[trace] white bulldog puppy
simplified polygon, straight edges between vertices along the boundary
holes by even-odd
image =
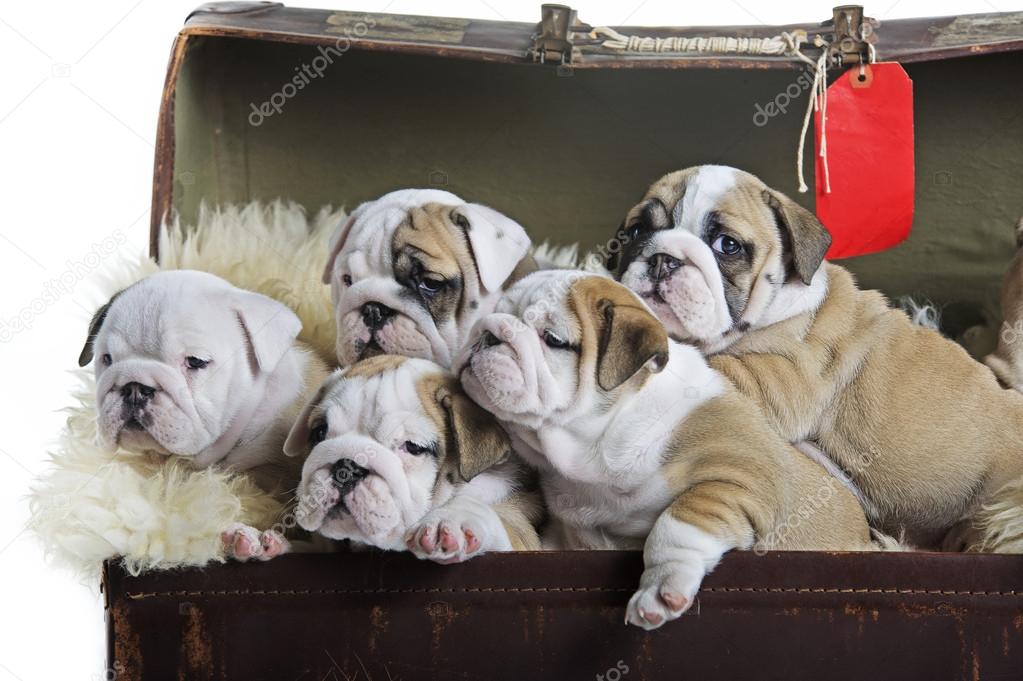
[[[283,304],[265,296],[237,288],[209,273],[180,270],[156,273],[119,292],[94,315],[79,360],[80,367],[95,361],[98,436],[103,445],[153,457],[181,457],[197,469],[216,466],[248,475],[269,494],[283,495],[297,484],[298,466],[283,456],[283,444],[294,416],[307,394],[327,372],[321,362],[294,342],[302,326],[295,314]],[[226,552],[235,559],[269,558],[288,550],[288,541],[278,533],[236,524],[223,528]]]
[[[609,278],[572,271],[534,272],[510,288],[496,311],[479,322],[455,365],[467,394],[501,419],[518,453],[539,469],[541,488],[552,519],[544,534],[544,547],[578,549],[644,549],[645,571],[627,609],[626,621],[649,630],[679,616],[692,605],[703,577],[732,549],[875,550],[863,510],[844,483],[775,435],[760,411],[711,368],[695,348],[670,341],[658,320],[634,293]]]
[[[539,540],[533,527],[540,509],[534,496],[523,490],[525,468],[511,455],[510,440],[495,418],[468,399],[450,372],[429,361],[381,354],[333,373],[297,419],[285,445],[286,454],[304,458],[296,517],[301,527],[333,539],[390,550],[409,550],[421,558],[443,563],[460,562],[489,551],[539,549]]]
[[[524,274],[536,269],[526,232],[518,223],[488,207],[466,202],[450,192],[428,189],[403,189],[358,206],[333,235],[323,279],[331,288],[337,323],[337,356],[342,367],[376,354],[392,354],[429,359],[447,367],[475,321],[492,310],[505,287]]]

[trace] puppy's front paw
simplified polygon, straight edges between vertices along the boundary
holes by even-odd
[[[253,560],[266,561],[288,552],[291,547],[287,539],[280,533],[274,530],[260,531],[253,527],[239,523],[233,525],[221,534],[225,553],[228,558],[242,562]]]
[[[433,511],[407,533],[405,539],[407,548],[419,558],[443,564],[460,563],[490,550],[510,550],[510,541],[494,511],[480,502],[477,509],[475,504],[452,504]]]
[[[632,596],[627,607],[625,622],[642,628],[649,631],[657,628],[668,621],[676,619],[689,609],[695,600],[696,595],[705,573],[704,567],[696,562],[671,562],[648,567],[642,575],[639,590]]]

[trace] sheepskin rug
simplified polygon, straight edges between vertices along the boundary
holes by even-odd
[[[280,520],[285,509],[244,477],[212,469],[195,471],[184,461],[151,459],[122,450],[109,452],[97,445],[93,370],[88,368],[76,371],[80,381],[57,450],[51,453],[52,469],[37,481],[30,493],[31,528],[42,541],[50,557],[88,579],[96,578],[103,560],[120,557],[128,572],[196,566],[225,561],[219,532],[235,521],[267,529]],[[211,272],[238,286],[267,294],[289,305],[304,323],[300,338],[316,350],[330,365],[334,365],[335,329],[328,288],[319,281],[330,235],[345,214],[326,207],[310,219],[298,205],[276,202],[214,209],[202,207],[196,226],[186,226],[177,221],[164,227],[159,243],[160,265],[149,258],[122,264],[101,283],[100,303],[128,285],[162,269],[195,269]],[[83,343],[88,320],[82,320]]]

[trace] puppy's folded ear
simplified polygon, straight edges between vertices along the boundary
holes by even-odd
[[[774,213],[778,226],[782,230],[783,241],[791,251],[792,267],[804,284],[809,285],[814,275],[823,261],[832,241],[831,235],[814,214],[783,194],[766,188],[763,192],[764,200]]]
[[[258,370],[265,372],[272,371],[291,347],[302,327],[301,323],[296,314],[284,304],[266,296],[253,292],[240,290],[235,293],[234,308],[248,340],[252,357]]]
[[[453,219],[457,225],[463,229],[468,240],[483,288],[489,292],[500,290],[520,261],[528,253],[531,242],[523,227],[513,220],[497,211],[479,204],[466,204],[455,209]]]
[[[667,334],[661,322],[649,311],[637,304],[617,304],[605,298],[597,301],[596,308],[600,333],[598,346],[597,379],[599,387],[606,391],[613,390],[624,383],[646,366],[653,372],[659,372],[666,366],[669,351]]]
[[[335,262],[346,242],[352,227],[357,218],[359,211],[356,210],[338,225],[330,239],[328,248],[329,250],[329,255],[322,274],[322,282],[330,285]]]
[[[81,351],[78,360],[79,367],[84,367],[92,361],[94,353],[94,344],[103,323],[111,307],[121,292],[118,292],[106,303],[97,310],[90,321],[87,338]]]
[[[438,393],[438,400],[446,413],[450,431],[449,445],[454,447],[460,477],[467,482],[489,468],[506,460],[511,452],[510,438],[493,415],[481,408],[460,391],[443,388]]]

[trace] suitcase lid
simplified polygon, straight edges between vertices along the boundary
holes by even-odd
[[[518,22],[292,8],[273,2],[210,2],[199,7],[188,16],[183,34],[233,36],[329,45],[345,33],[344,28],[362,20],[375,23],[363,35],[349,35],[355,49],[392,51],[515,63],[534,61],[570,63],[576,68],[678,68],[682,67],[799,68],[800,62],[789,57],[706,53],[702,55],[647,51],[622,51],[605,46],[606,40],[590,35],[594,26],[583,23],[568,5],[545,4],[540,8],[538,24]],[[867,21],[884,36],[877,46],[879,59],[908,63],[1023,49],[1023,12],[1001,12],[970,15],[893,20],[883,22]],[[823,22],[802,24],[695,27],[610,27],[620,34],[659,38],[725,36],[744,38],[767,38],[802,31],[811,36],[818,34],[838,44],[863,22],[863,6],[841,6],[833,9],[834,16]],[[843,32],[842,25],[846,15],[853,25]]]
[[[289,8],[277,3],[221,2],[201,6],[189,16],[174,45],[161,107],[155,160],[151,250],[155,256],[160,222],[174,211],[191,223],[203,201],[213,204],[282,198],[295,200],[312,212],[327,204],[350,207],[400,186],[437,186],[493,206],[522,222],[536,237],[590,248],[605,241],[650,182],[665,172],[702,162],[741,166],[810,207],[813,195],[796,192],[796,148],[809,88],[805,63],[792,55],[633,52],[613,49],[567,6],[544,5],[537,24]],[[1003,269],[1012,252],[1012,226],[1023,209],[1015,179],[1023,175],[1023,158],[1001,141],[1023,136],[1023,93],[1004,84],[1017,77],[1023,44],[1023,12],[872,22],[856,6],[837,7],[828,21],[795,25],[667,28],[610,27],[620,35],[653,38],[707,37],[766,38],[803,31],[831,42],[833,76],[875,50],[877,59],[903,61],[915,83],[917,140],[917,217],[914,235],[900,248],[850,262],[862,284],[895,295],[922,293],[939,303],[967,300],[970,308],[995,307]],[[781,113],[762,125],[754,120],[758,105],[785,99]],[[316,59],[329,59],[323,77],[310,77]],[[802,52],[813,60],[820,49],[803,44]]]

